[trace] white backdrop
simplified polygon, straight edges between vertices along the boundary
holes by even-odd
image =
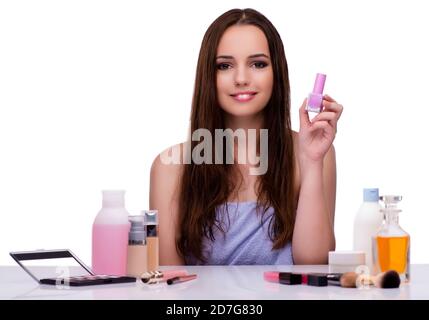
[[[353,218],[362,200],[362,187],[379,187],[382,194],[395,193],[403,195],[401,226],[411,234],[411,263],[429,263],[427,185],[429,180],[427,147],[429,110],[428,94],[429,54],[426,35],[429,28],[425,1],[229,1],[52,1],[0,1],[0,264],[14,264],[7,252],[15,250],[70,248],[87,263],[91,262],[91,225],[100,207],[102,189],[122,188],[126,190],[126,205],[131,214],[148,207],[149,173],[153,158],[162,150],[185,139],[189,116],[198,53],[204,32],[214,19],[229,9],[250,7],[259,10],[273,22],[283,39],[290,72],[293,128],[299,130],[298,107],[312,88],[316,72],[327,73],[325,91],[345,106],[335,142],[338,174],[336,224],[337,249],[351,249]]]

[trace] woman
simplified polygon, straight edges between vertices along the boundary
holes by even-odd
[[[191,114],[191,134],[204,127],[214,138],[216,129],[244,129],[250,141],[249,129],[268,132],[268,139],[257,141],[268,145],[263,149],[253,144],[256,154],[262,159],[262,149],[267,151],[267,171],[259,175],[248,174],[255,162],[237,162],[237,156],[243,147],[234,142],[234,163],[197,163],[194,158],[190,163],[168,164],[163,160],[173,149],[168,149],[156,158],[151,169],[150,207],[159,210],[160,265],[200,264],[327,264],[328,251],[335,249],[334,222],[336,187],[336,175],[335,152],[332,144],[336,133],[337,122],[342,112],[342,106],[329,96],[323,96],[323,111],[310,121],[304,101],[300,109],[300,129],[298,133],[291,130],[290,115],[290,94],[287,63],[281,38],[269,20],[257,11],[250,9],[234,9],[225,13],[215,20],[208,29],[203,39],[198,62]],[[182,155],[195,148],[198,142],[189,140],[189,144],[178,144]]]

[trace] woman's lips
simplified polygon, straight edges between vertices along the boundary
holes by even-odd
[[[253,99],[254,97],[257,93],[255,92],[240,92],[242,93],[232,94],[231,97],[234,98],[236,101],[241,102],[247,102]]]

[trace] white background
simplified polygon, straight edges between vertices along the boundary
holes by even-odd
[[[298,107],[312,88],[316,72],[327,73],[325,91],[345,106],[335,142],[338,174],[336,224],[337,249],[351,249],[353,218],[362,200],[362,187],[379,187],[381,194],[396,193],[403,195],[401,225],[412,236],[411,263],[429,263],[428,198],[428,98],[429,50],[427,44],[429,25],[425,1],[212,1],[0,1],[0,264],[14,264],[7,252],[15,250],[70,248],[87,263],[91,262],[91,225],[101,206],[101,189],[126,189],[126,204],[130,214],[148,208],[149,173],[153,158],[166,147],[184,141],[187,129],[198,53],[203,35],[212,21],[228,9],[251,7],[265,14],[277,28],[283,40],[290,72],[293,129],[299,130]]]

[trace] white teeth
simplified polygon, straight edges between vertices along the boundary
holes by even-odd
[[[238,99],[242,100],[250,98],[251,95],[249,94],[240,94],[236,96]]]

